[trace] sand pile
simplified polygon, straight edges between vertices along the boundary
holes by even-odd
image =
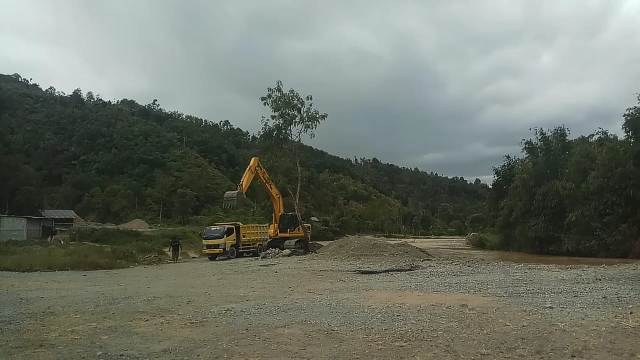
[[[134,230],[146,230],[150,228],[149,224],[143,220],[139,219],[135,219],[120,225],[118,227],[123,229]]]
[[[390,244],[384,240],[371,237],[355,236],[349,236],[334,241],[317,250],[318,254],[323,257],[340,260],[376,259],[385,260],[383,259],[396,260],[422,260],[432,257],[427,252],[423,250],[405,243],[398,243]]]

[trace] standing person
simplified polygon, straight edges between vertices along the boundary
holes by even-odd
[[[53,239],[53,229],[51,226],[43,225],[42,228],[42,234],[46,235],[47,239],[49,245],[52,245]]]
[[[181,250],[181,245],[180,238],[177,236],[173,236],[170,244],[172,261],[177,263]]]
[[[57,233],[57,229],[55,227],[51,227],[50,229],[49,227],[49,234],[48,239],[49,245],[53,245],[56,238]],[[62,245],[64,244],[62,240],[60,238],[59,242],[61,246]]]

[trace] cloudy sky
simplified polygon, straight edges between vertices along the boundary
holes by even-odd
[[[49,84],[68,93],[77,87],[98,93],[105,99],[131,98],[146,104],[156,97],[164,108],[192,114],[215,121],[224,119],[253,132],[263,111],[258,99],[277,79],[305,94],[313,94],[319,109],[330,114],[311,144],[338,155],[368,157],[453,176],[486,177],[505,153],[518,153],[520,140],[530,134],[529,128],[566,124],[576,136],[601,127],[619,133],[622,114],[640,90],[640,1],[348,1],[50,1],[0,0],[0,73],[19,73],[48,88]]]

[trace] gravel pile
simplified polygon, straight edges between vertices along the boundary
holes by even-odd
[[[405,243],[397,243],[391,244],[386,241],[371,237],[357,236],[349,236],[334,241],[317,250],[317,253],[322,257],[340,260],[379,259],[383,259],[422,260],[432,258],[430,254],[423,250]]]
[[[138,261],[140,264],[147,265],[152,265],[164,263],[168,262],[168,258],[165,256],[160,255],[156,254],[150,254],[139,259]]]
[[[148,230],[150,227],[148,223],[141,219],[135,219],[126,223],[120,224],[118,227],[122,229],[135,230]]]
[[[259,258],[262,259],[269,259],[281,257],[287,257],[293,255],[292,251],[288,249],[282,250],[275,248],[270,248],[260,254]]]

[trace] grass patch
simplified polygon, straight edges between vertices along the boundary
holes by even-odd
[[[37,271],[72,270],[92,270],[122,268],[136,263],[136,253],[123,249],[84,244],[71,244],[60,247],[38,245],[18,246],[3,243],[0,247],[0,270],[7,271],[18,271],[22,272]]]
[[[198,233],[195,229],[172,229],[142,232],[128,230],[97,228],[76,229],[69,234],[69,241],[62,246],[50,246],[45,242],[8,242],[0,243],[0,270],[25,272],[34,271],[77,270],[94,270],[122,268],[140,264],[142,259],[151,255],[156,255],[161,259],[166,256],[164,251],[169,245],[171,237],[178,235],[182,240],[183,250],[200,250],[201,242]]]
[[[499,234],[492,233],[486,232],[488,233],[475,233],[469,234],[466,238],[467,243],[471,246],[477,248],[493,250],[501,249],[502,242],[502,238]]]

